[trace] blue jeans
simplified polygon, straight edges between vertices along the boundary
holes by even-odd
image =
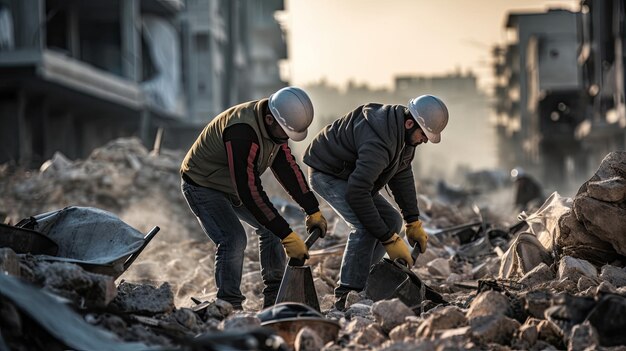
[[[229,302],[236,308],[240,308],[245,297],[240,290],[245,249],[247,244],[247,238],[245,230],[240,221],[244,221],[254,228],[256,233],[259,237],[261,273],[264,285],[264,307],[273,305],[275,301],[285,269],[286,257],[280,239],[260,224],[239,200],[223,192],[190,184],[183,180],[181,184],[181,190],[191,210],[198,219],[203,230],[217,247],[215,262],[215,278],[217,289],[217,297]]]
[[[385,253],[384,247],[377,238],[366,230],[355,214],[346,200],[348,181],[311,169],[310,168],[309,181],[312,189],[320,196],[344,219],[351,229],[343,257],[340,272],[339,284],[335,291],[335,296],[340,298],[346,295],[350,290],[361,291],[365,287],[371,266],[381,260]],[[379,192],[372,196],[375,205],[384,222],[398,234],[401,229],[403,221],[398,212]]]

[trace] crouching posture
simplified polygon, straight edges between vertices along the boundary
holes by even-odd
[[[305,212],[307,230],[318,227],[326,232],[326,221],[319,210],[319,204],[294,158],[288,145],[288,140],[301,141],[306,137],[308,128],[313,118],[313,106],[307,94],[299,88],[290,87],[282,89],[265,99],[243,103],[227,110],[215,117],[203,130],[187,154],[181,166],[182,192],[191,210],[198,219],[203,230],[216,245],[215,274],[217,297],[231,303],[235,308],[240,309],[245,298],[240,289],[245,248],[247,243],[246,233],[240,221],[244,221],[254,228],[259,237],[261,272],[264,285],[264,307],[271,306],[275,301],[285,267],[285,252],[290,257],[301,259],[308,257],[308,250],[300,236],[294,232],[269,200],[260,180],[260,175],[270,168],[283,187]]]
[[[428,142],[438,143],[448,120],[448,109],[439,98],[429,95],[424,95],[411,100],[408,107],[400,105],[384,105],[372,103],[361,106],[324,128],[316,137],[306,150],[304,161],[310,168],[309,179],[312,189],[328,203],[352,228],[343,256],[338,287],[335,289],[336,307],[343,310],[346,296],[350,290],[361,291],[365,286],[371,265],[379,261],[386,252],[391,259],[401,258],[412,265],[413,261],[408,247],[399,235],[402,228],[402,218],[405,222],[406,234],[410,244],[419,243],[421,251],[425,253],[428,237],[420,222],[414,178],[411,165],[417,145]],[[402,217],[379,191],[387,184],[402,213]]]

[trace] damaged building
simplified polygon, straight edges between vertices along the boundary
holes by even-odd
[[[494,49],[496,84],[496,126],[499,139],[499,162],[510,168],[520,166],[537,174],[547,183],[579,182],[609,151],[625,148],[626,114],[624,95],[624,84],[626,77],[624,70],[625,59],[623,45],[626,34],[624,26],[624,1],[604,1],[586,0],[581,2],[581,10],[577,12],[565,10],[550,10],[544,13],[510,13],[505,24],[509,41],[506,45]]]
[[[0,2],[0,150],[0,163],[11,162],[36,168],[57,150],[71,158],[84,158],[95,148],[112,139],[127,136],[139,136],[147,146],[152,144],[159,128],[165,130],[164,145],[173,148],[186,148],[203,125],[221,110],[239,101],[261,97],[285,85],[279,74],[278,62],[286,57],[286,46],[280,26],[274,18],[274,13],[283,9],[283,1],[162,0],[98,1],[4,0]]]

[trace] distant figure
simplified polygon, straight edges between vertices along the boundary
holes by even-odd
[[[511,176],[513,179],[515,187],[515,199],[514,204],[523,211],[527,210],[544,200],[543,190],[541,186],[531,175],[526,173],[522,168],[516,168],[511,171]]]

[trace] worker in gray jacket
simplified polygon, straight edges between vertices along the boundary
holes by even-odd
[[[371,103],[361,106],[324,128],[315,138],[305,152],[304,161],[310,168],[309,178],[312,189],[328,203],[352,228],[343,256],[338,287],[335,289],[336,307],[343,310],[347,293],[352,290],[361,291],[365,286],[371,265],[379,261],[386,252],[392,260],[400,258],[412,266],[413,262],[408,247],[398,234],[402,228],[402,218],[406,222],[405,231],[410,244],[419,243],[421,252],[425,252],[428,236],[422,227],[411,163],[415,154],[415,147],[426,142],[438,143],[448,120],[448,109],[440,99],[431,95],[423,95],[409,101],[408,107],[400,105],[386,105]],[[379,192],[387,184],[402,213],[402,217]]]

